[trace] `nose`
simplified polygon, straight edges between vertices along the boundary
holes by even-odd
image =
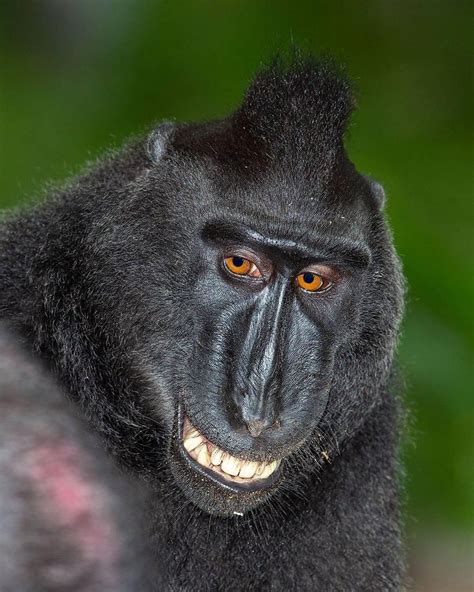
[[[285,283],[280,286],[276,284],[272,287],[275,291],[259,301],[253,310],[234,365],[239,371],[235,373],[235,382],[231,395],[241,419],[251,436],[256,438],[274,425],[279,413],[279,406],[280,378],[283,348],[285,339],[285,325],[288,312],[285,308]]]
[[[251,436],[255,438],[261,435],[262,432],[270,427],[270,421],[260,420],[244,420],[246,426]]]

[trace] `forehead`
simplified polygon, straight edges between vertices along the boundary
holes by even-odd
[[[366,266],[370,259],[368,240],[370,216],[364,200],[355,192],[347,197],[343,195],[331,195],[320,187],[289,178],[281,180],[270,177],[263,179],[255,178],[245,182],[230,182],[224,174],[206,190],[205,203],[201,203],[200,217],[203,236],[215,242],[232,243],[285,254],[303,260],[335,260],[357,266]]]
[[[213,179],[209,188],[211,205],[209,211],[226,213],[221,218],[226,218],[253,230],[269,240],[277,240],[304,245],[312,246],[336,237],[353,243],[364,243],[370,226],[371,208],[361,186],[359,175],[353,176],[354,182],[350,183],[350,175],[341,183],[336,179],[329,183],[321,183],[315,175],[300,176],[280,170],[253,177],[249,179],[226,176],[224,171],[220,171]]]

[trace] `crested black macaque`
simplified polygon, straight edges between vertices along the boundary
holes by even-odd
[[[152,574],[151,556],[147,561],[147,545],[143,536],[144,494],[115,467],[111,459],[79,413],[37,363],[31,361],[11,334],[0,327],[0,591],[5,592],[145,592],[157,589],[147,578]]]
[[[0,227],[0,314],[45,363],[103,440],[107,449],[134,478],[146,481],[152,489],[146,532],[156,566],[170,591],[256,591],[383,592],[403,589],[403,556],[400,535],[397,449],[401,411],[392,386],[392,365],[403,304],[403,279],[383,212],[384,192],[379,184],[356,170],[346,153],[342,139],[355,101],[346,76],[328,61],[299,56],[276,61],[256,75],[238,109],[225,119],[195,124],[165,123],[106,158],[39,205],[7,216]]]

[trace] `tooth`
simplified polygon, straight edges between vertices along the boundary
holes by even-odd
[[[258,467],[258,463],[254,462],[250,462],[248,461],[243,463],[242,467],[239,473],[239,476],[243,478],[252,478],[254,475]]]
[[[265,469],[267,465],[265,462],[261,462],[263,463],[258,463],[258,466],[256,472],[256,476],[259,477]]]
[[[215,447],[212,453],[211,458],[212,465],[219,466],[221,463],[223,455],[223,451],[216,447]]]
[[[185,449],[189,452],[193,450],[202,443],[203,439],[204,438],[200,435],[199,435],[195,437],[187,437],[183,442]]]
[[[221,469],[228,474],[234,476],[238,476],[241,466],[242,462],[235,458],[227,454],[224,454],[223,459],[221,465]]]
[[[278,465],[277,461],[273,461],[273,462],[268,464],[263,471],[260,476],[261,479],[267,478],[269,476],[274,472]]]
[[[207,449],[207,447],[204,443],[199,450],[199,451],[197,459],[198,463],[202,465],[203,466],[208,467],[210,463],[210,456]]]
[[[193,428],[189,428],[191,429],[187,432],[185,437],[188,438],[194,438],[198,436],[200,436],[200,434],[197,429]]]
[[[188,452],[190,452],[196,448],[197,446],[201,444],[202,440],[202,437],[203,436],[199,435],[195,437],[187,437],[184,441],[183,443],[185,448]]]
[[[271,465],[267,465],[263,471],[260,475],[260,479],[264,479],[268,477],[273,471]]]

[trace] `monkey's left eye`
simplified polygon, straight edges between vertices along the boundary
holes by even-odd
[[[233,274],[244,276],[256,277],[258,278],[262,276],[260,271],[255,264],[250,260],[241,256],[235,255],[224,258],[224,264],[225,268]]]
[[[303,289],[310,292],[319,292],[324,291],[332,285],[330,281],[318,274],[311,271],[305,271],[297,275],[296,280],[298,286]]]

